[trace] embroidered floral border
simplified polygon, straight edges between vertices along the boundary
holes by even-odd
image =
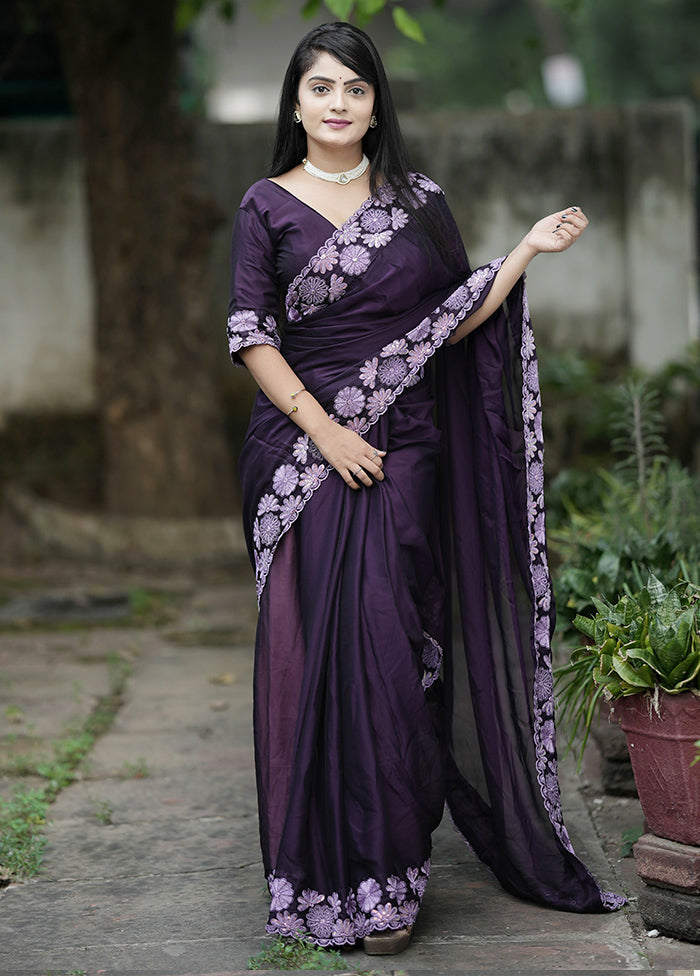
[[[423,632],[424,644],[421,659],[421,661],[425,669],[422,679],[422,687],[426,691],[440,676],[443,659],[443,649],[435,639],[425,632]]]
[[[255,345],[266,344],[271,345],[280,350],[281,342],[275,317],[253,309],[237,309],[228,317],[227,326],[227,333],[229,352],[234,366],[242,366],[243,364],[238,354],[241,349]]]
[[[353,382],[342,388],[334,397],[331,418],[360,433],[368,431],[403,391],[421,380],[424,365],[466,317],[493,278],[504,259],[500,258],[477,270],[429,315],[403,337],[389,343],[363,364]],[[295,440],[292,450],[293,457],[276,468],[271,481],[259,502],[253,526],[253,535],[258,603],[261,598],[274,553],[281,538],[297,519],[308,501],[332,470],[308,436],[304,434]]]
[[[343,296],[352,282],[367,271],[373,259],[409,221],[409,214],[401,206],[396,206],[396,192],[386,184],[379,188],[376,194],[370,197],[347,219],[319,249],[289,286],[286,297],[286,311],[289,322],[294,322],[336,301]],[[438,185],[421,174],[410,174],[415,208],[426,203],[428,193],[443,193]]]
[[[419,868],[408,868],[402,876],[394,875],[380,881],[370,876],[341,897],[339,893],[324,894],[310,889],[299,891],[289,879],[272,873],[267,879],[271,898],[270,917],[266,927],[268,933],[283,936],[306,937],[321,947],[351,945],[372,932],[396,929],[412,925],[417,917],[430,873],[430,859]]]
[[[527,489],[527,512],[531,582],[534,596],[532,623],[535,663],[533,698],[534,716],[534,737],[537,777],[545,808],[556,833],[565,848],[575,855],[563,818],[557,765],[550,629],[550,614],[553,596],[546,547],[544,490],[544,446],[541,403],[536,349],[526,294],[523,290],[523,322],[521,352],[523,380],[522,397]],[[600,889],[602,904],[609,909],[615,909],[626,903],[623,897]]]

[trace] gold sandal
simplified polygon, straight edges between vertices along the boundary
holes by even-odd
[[[401,929],[375,932],[361,939],[364,953],[371,955],[390,955],[397,954],[406,949],[410,943],[412,932],[412,925]]]

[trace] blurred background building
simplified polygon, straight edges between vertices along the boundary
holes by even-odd
[[[531,305],[544,349],[579,351],[652,368],[679,356],[698,335],[697,188],[697,141],[700,94],[700,4],[695,0],[452,0],[440,5],[415,0],[404,4],[421,23],[428,43],[419,45],[398,34],[387,11],[369,27],[387,63],[415,164],[441,182],[459,221],[473,264],[507,251],[535,218],[558,207],[579,203],[591,214],[592,226],[575,253],[530,275]],[[21,414],[88,414],[95,407],[95,305],[80,154],[56,46],[38,5],[29,0],[10,0],[0,10],[0,425]],[[301,1],[238,0],[232,22],[208,6],[182,36],[181,105],[198,121],[200,166],[205,185],[225,216],[212,248],[213,291],[206,301],[213,342],[221,343],[223,386],[243,382],[224,373],[223,323],[226,304],[229,224],[246,186],[265,173],[280,85],[291,49],[306,28],[333,17],[322,7],[310,21],[300,18]]]

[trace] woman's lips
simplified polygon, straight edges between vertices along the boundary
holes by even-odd
[[[342,129],[351,124],[349,121],[344,120],[330,119],[324,120],[325,124],[332,128]]]

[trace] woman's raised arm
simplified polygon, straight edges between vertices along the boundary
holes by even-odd
[[[465,319],[447,341],[451,344],[456,343],[480,325],[499,308],[534,257],[541,253],[552,253],[565,251],[576,242],[588,224],[588,220],[580,207],[570,207],[565,211],[560,211],[544,218],[536,223],[522,240],[506,258],[497,273],[489,293],[481,307],[470,316]]]

